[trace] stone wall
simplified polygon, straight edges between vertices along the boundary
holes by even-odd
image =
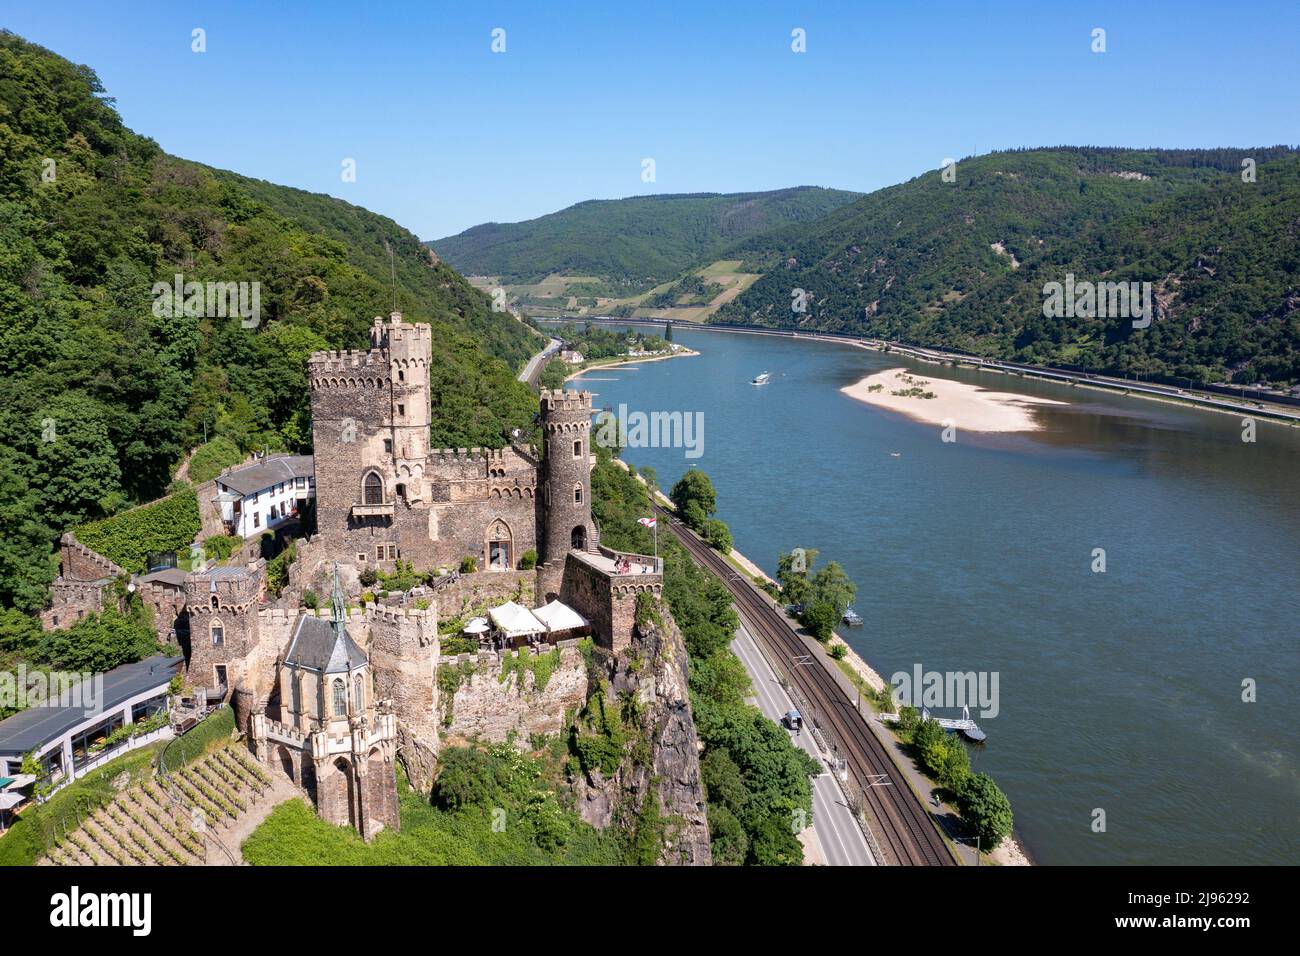
[[[581,709],[588,692],[587,667],[577,640],[568,640],[555,646],[543,645],[540,649],[545,655],[559,649],[560,662],[550,674],[543,688],[537,689],[535,673],[531,670],[524,672],[521,684],[519,670],[514,668],[505,681],[501,681],[503,657],[495,654],[466,655],[442,659],[441,665],[455,668],[472,661],[475,673],[461,681],[451,703],[452,724],[446,728],[447,743],[461,743],[472,740],[503,742],[513,730],[520,746],[526,746],[531,734],[556,734],[565,729],[566,712]],[[525,648],[516,653],[533,655],[533,649]]]
[[[184,588],[158,581],[152,581],[139,585],[137,593],[141,600],[153,613],[155,626],[160,640],[172,646],[178,646],[177,629],[184,611],[186,599]]]
[[[637,594],[648,593],[657,596],[662,593],[662,573],[611,575],[575,553],[567,555],[560,599],[575,609],[589,620],[602,646],[618,654],[631,643],[635,622]],[[616,557],[622,554],[600,546],[599,550],[604,557]],[[641,556],[633,556],[647,561],[652,559]]]
[[[200,519],[200,529],[197,540],[203,542],[209,537],[226,535],[226,528],[221,519],[220,509],[214,500],[217,494],[216,479],[209,479],[196,487]]]
[[[70,581],[94,581],[106,578],[116,578],[126,574],[125,570],[107,558],[95,552],[78,541],[72,533],[68,531],[60,539],[60,575]]]
[[[467,608],[475,607],[486,602],[495,606],[512,600],[531,608],[535,603],[536,587],[536,571],[530,570],[510,572],[481,572],[460,575],[456,581],[438,588],[435,592],[444,618],[454,618]]]
[[[40,617],[43,630],[67,629],[88,614],[102,612],[105,585],[90,582],[57,580],[51,586],[51,606],[42,611]]]
[[[376,698],[391,700],[398,730],[397,753],[413,786],[424,791],[431,784],[439,737],[440,716],[436,670],[440,654],[437,604],[426,610],[394,609],[369,605],[363,613],[363,625],[358,629],[349,624],[349,630],[369,654]]]

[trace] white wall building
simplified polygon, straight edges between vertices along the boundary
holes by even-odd
[[[313,456],[280,455],[262,459],[252,464],[223,473],[216,480],[217,495],[214,500],[228,534],[234,534],[246,539],[254,538],[296,516],[308,502],[314,501],[316,495]]]

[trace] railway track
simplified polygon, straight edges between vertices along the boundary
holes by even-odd
[[[836,680],[816,658],[782,613],[715,551],[661,507],[654,505],[657,513],[695,561],[712,571],[727,585],[739,612],[754,637],[765,644],[771,657],[786,663],[788,677],[818,712],[812,716],[824,720],[845,749],[848,768],[863,795],[874,834],[889,865],[956,865],[957,861],[926,808],[922,805],[885,748],[865,722]]]

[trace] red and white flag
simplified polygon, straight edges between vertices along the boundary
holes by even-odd
[[[649,528],[655,528],[657,520],[655,517],[649,517],[638,519],[639,523]]]

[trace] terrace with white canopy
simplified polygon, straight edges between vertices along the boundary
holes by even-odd
[[[487,618],[475,618],[466,624],[463,633],[475,635],[494,650],[555,643],[562,640],[584,636],[590,631],[590,623],[573,609],[556,599],[543,607],[531,610],[513,601],[488,610]]]

